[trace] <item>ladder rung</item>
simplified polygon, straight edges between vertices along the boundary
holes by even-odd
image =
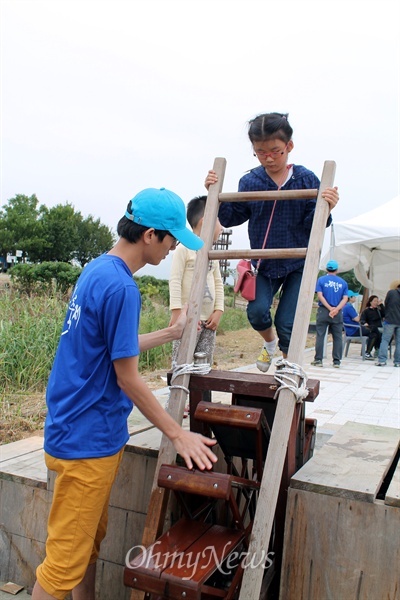
[[[277,200],[287,200],[310,199],[317,198],[318,194],[318,189],[300,189],[298,190],[287,190],[244,192],[221,193],[217,196],[220,202],[241,202],[246,201]]]
[[[275,259],[298,258],[305,258],[307,253],[307,248],[285,248],[281,249],[277,248],[278,249],[248,249],[210,250],[208,254],[210,260],[231,259],[240,259],[244,258],[251,259],[255,259],[259,258],[266,259]]]

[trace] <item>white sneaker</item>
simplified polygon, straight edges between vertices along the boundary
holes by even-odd
[[[276,347],[276,341],[275,344],[273,352],[268,352],[268,351],[264,345],[260,354],[256,362],[256,365],[258,369],[264,373],[268,371],[272,363],[272,359],[275,353]]]

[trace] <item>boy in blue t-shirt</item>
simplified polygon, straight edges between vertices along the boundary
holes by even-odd
[[[95,570],[100,544],[106,533],[109,496],[128,437],[127,417],[135,404],[144,415],[169,438],[190,469],[194,460],[199,469],[210,469],[217,458],[210,448],[215,442],[209,438],[184,430],[161,406],[139,374],[138,361],[140,352],[180,338],[186,323],[186,307],[173,325],[162,330],[142,335],[138,333],[141,304],[140,294],[132,275],[146,264],[158,265],[179,242],[193,250],[201,249],[203,241],[186,227],[186,214],[184,202],[170,190],[149,188],[138,193],[131,201],[117,228],[119,239],[110,251],[94,260],[83,270],[72,294],[47,389],[46,399],[48,410],[45,427],[45,458],[47,467],[57,472],[52,504],[49,516],[45,559],[36,572],[37,578],[31,600],[62,600],[73,590],[74,599],[95,600]]]
[[[337,276],[338,264],[335,260],[330,260],[326,266],[327,275],[322,276],[317,280],[316,291],[318,298],[318,307],[316,321],[316,336],[315,355],[314,360],[311,364],[315,366],[323,366],[323,353],[324,341],[327,330],[332,334],[333,342],[332,354],[334,367],[339,369],[342,355],[342,335],[343,321],[342,308],[347,303],[348,295],[348,287],[345,280]]]

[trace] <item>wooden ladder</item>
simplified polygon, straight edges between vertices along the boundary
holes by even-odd
[[[218,182],[210,187],[207,200],[201,237],[205,244],[198,253],[194,270],[193,283],[190,294],[187,325],[183,334],[177,358],[177,364],[192,364],[196,343],[197,325],[200,315],[208,268],[209,260],[249,258],[253,259],[306,258],[288,354],[288,361],[302,365],[307,334],[325,229],[329,213],[328,203],[321,196],[321,191],[333,186],[336,164],[332,161],[325,161],[319,190],[270,191],[221,193],[227,161],[223,158],[215,158],[213,169],[218,177]],[[317,198],[308,248],[221,250],[212,250],[214,230],[220,202],[232,202],[306,199]],[[274,518],[296,399],[290,389],[283,389],[280,393],[263,473],[249,550],[249,556],[260,557],[267,554]],[[176,459],[175,447],[164,434],[161,441],[157,465],[141,544],[147,548],[162,534],[169,495],[167,489],[158,487],[158,478],[161,465],[174,463]],[[239,600],[257,599],[260,595],[263,576],[263,564],[261,560],[254,560],[256,567],[246,569],[243,576]],[[182,423],[187,396],[184,389],[172,388],[166,411],[178,422]],[[174,378],[174,385],[189,388],[190,374],[185,374]],[[130,600],[143,600],[145,592],[133,589]]]

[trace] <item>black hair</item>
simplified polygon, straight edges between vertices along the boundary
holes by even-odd
[[[144,232],[151,228],[151,227],[146,226],[138,224],[129,219],[125,216],[123,216],[118,223],[117,228],[117,232],[118,236],[126,240],[131,243],[136,243],[141,237]],[[171,235],[168,231],[155,229],[155,234],[161,243],[167,234]],[[131,201],[129,201],[127,208],[127,212],[131,213]]]
[[[365,306],[370,307],[371,305],[371,303],[373,299],[378,298],[378,296],[376,295],[372,295],[368,298],[367,305]]]
[[[193,230],[197,226],[200,220],[204,215],[205,211],[205,207],[207,199],[207,196],[198,196],[189,201],[187,208],[187,219]]]
[[[288,121],[288,114],[274,113],[261,114],[249,121],[248,135],[251,143],[264,141],[277,138],[287,144],[291,139],[293,134],[293,130]]]

